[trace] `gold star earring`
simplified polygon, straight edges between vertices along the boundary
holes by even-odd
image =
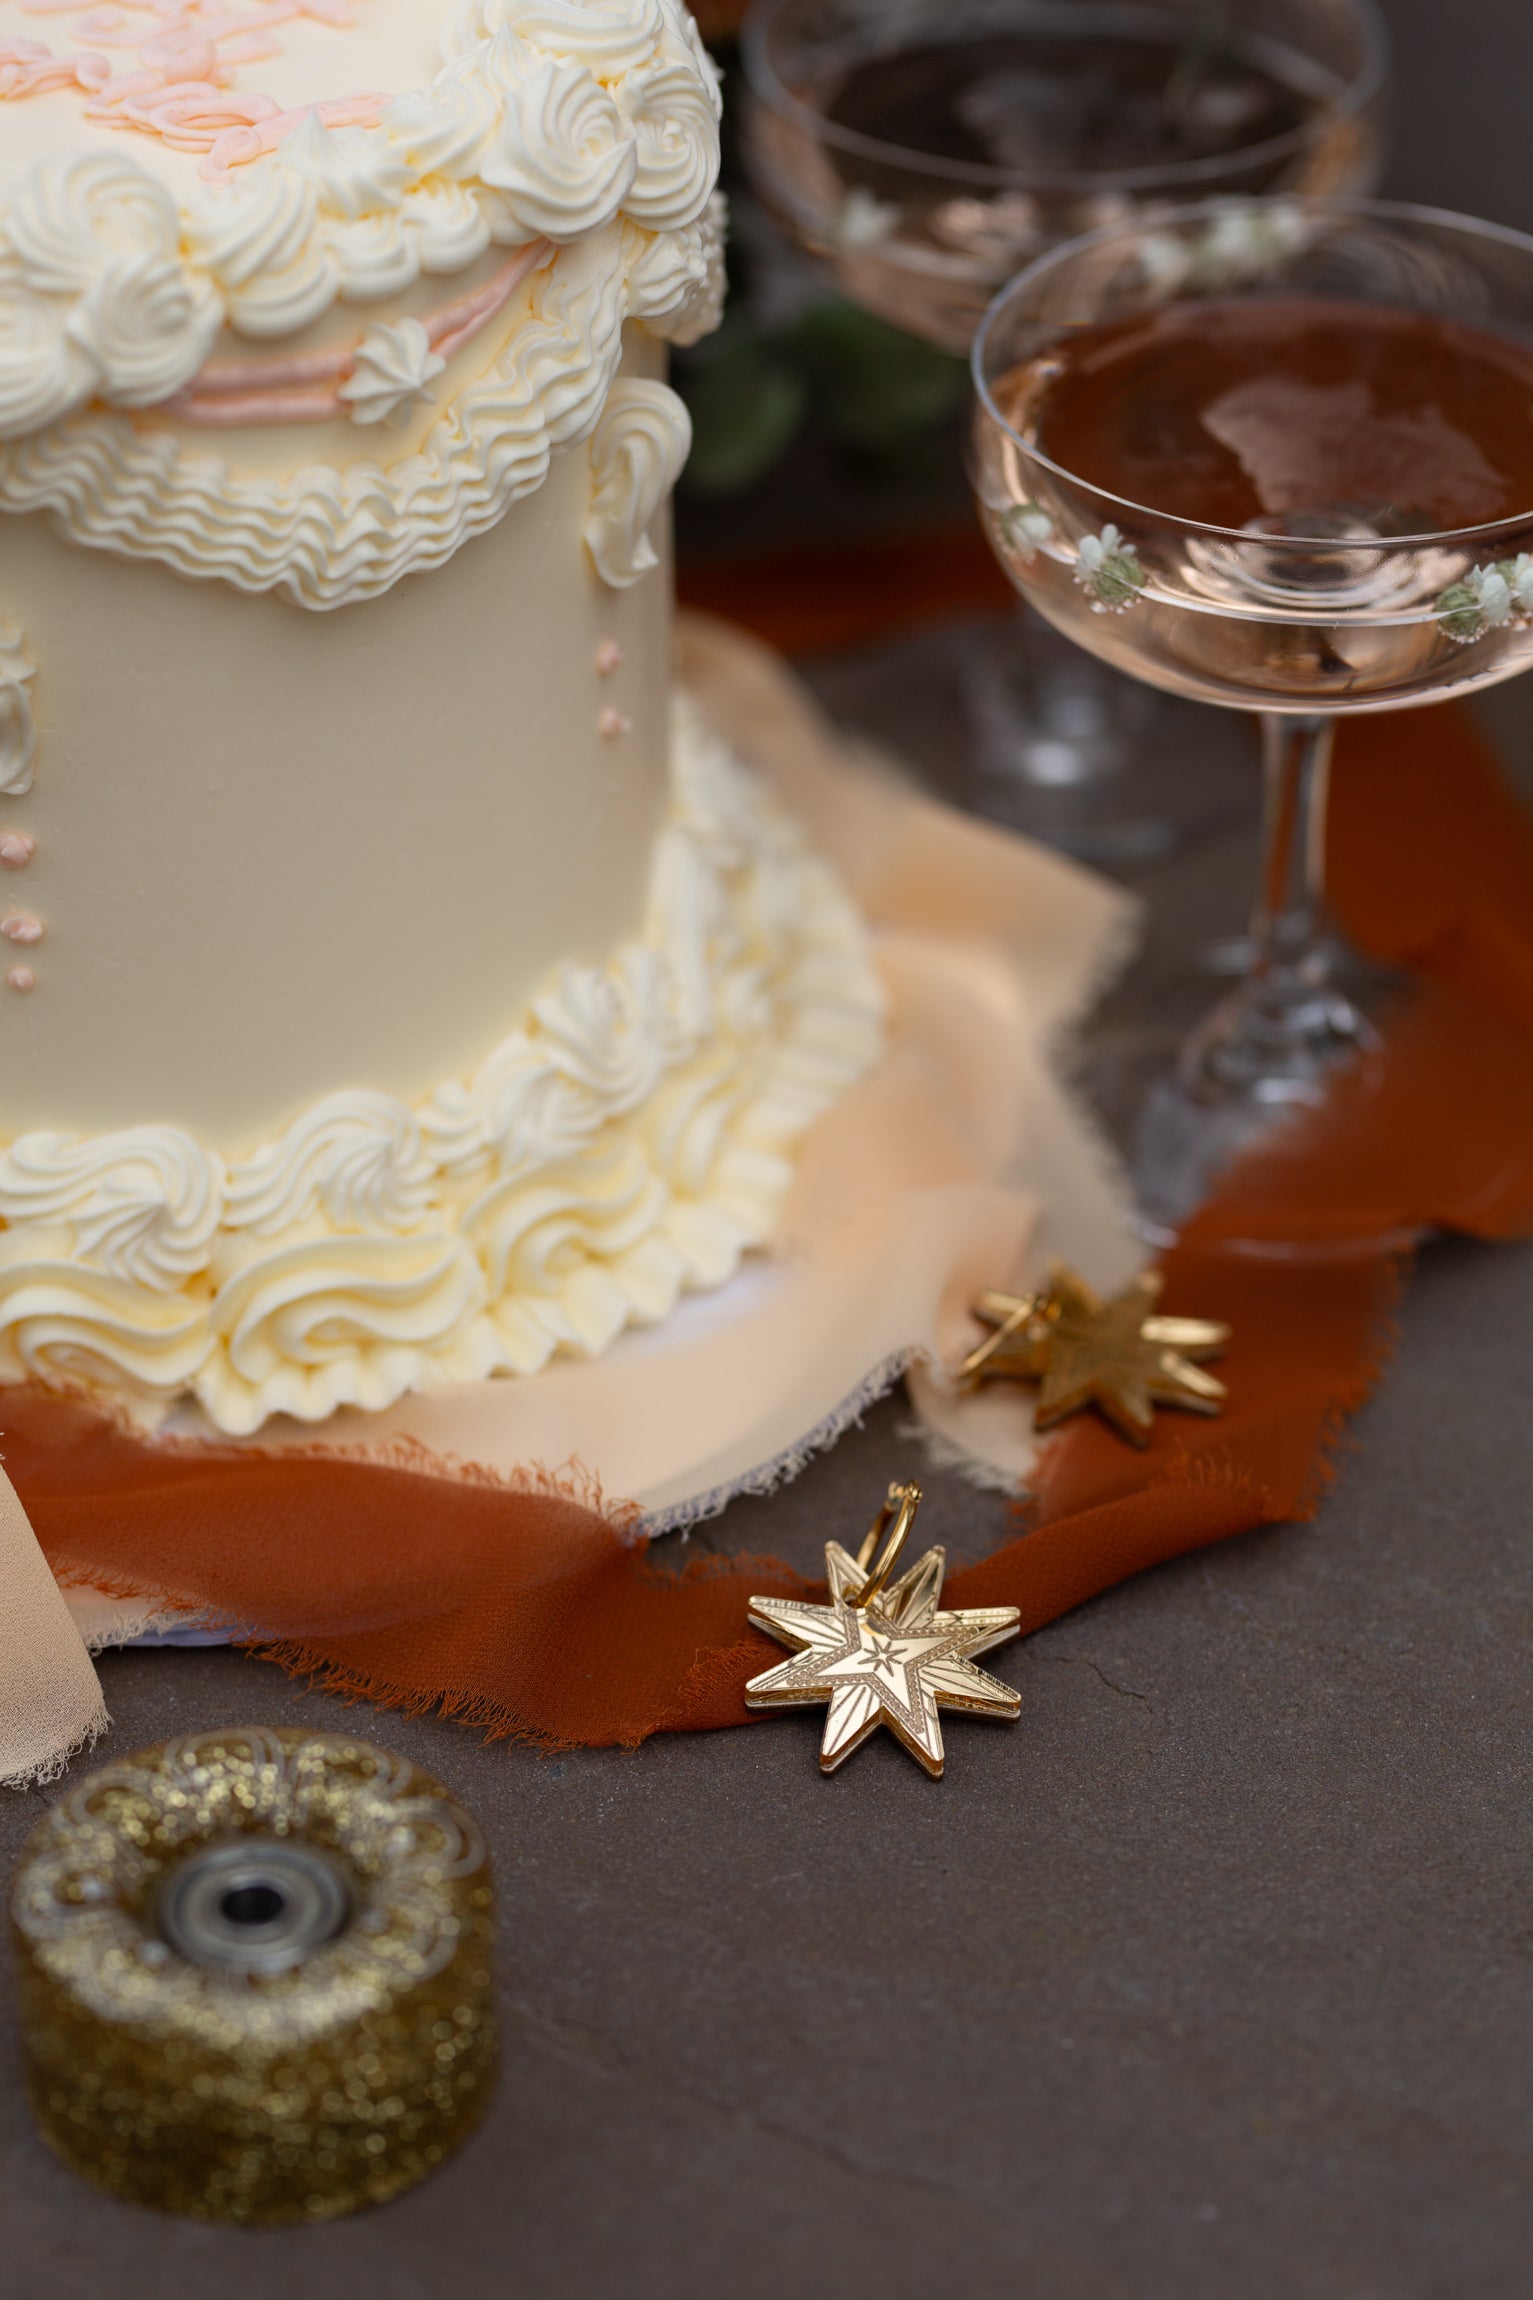
[[[1231,1328],[1217,1321],[1162,1316],[1155,1310],[1164,1280],[1159,1272],[1145,1272],[1123,1292],[1104,1303],[1072,1270],[1056,1265],[1044,1290],[1029,1296],[987,1292],[974,1304],[975,1314],[993,1330],[960,1367],[960,1378],[972,1385],[1000,1377],[1039,1383],[1036,1428],[1046,1430],[1088,1405],[1096,1405],[1119,1432],[1137,1445],[1146,1445],[1154,1426],[1156,1405],[1171,1405],[1210,1415],[1219,1414],[1228,1395],[1225,1385],[1202,1370],[1201,1361],[1223,1354]]]
[[[834,1540],[825,1549],[829,1605],[763,1597],[750,1600],[749,1619],[759,1629],[794,1649],[790,1658],[747,1684],[746,1705],[760,1709],[829,1704],[819,1759],[822,1771],[831,1773],[883,1724],[932,1776],[940,1778],[945,1767],[939,1705],[1015,1720],[1021,1695],[975,1666],[972,1658],[1018,1635],[1021,1615],[1015,1606],[943,1612],[938,1607],[946,1561],[944,1548],[933,1547],[895,1583],[889,1577],[908,1537],[922,1498],[918,1484],[891,1485],[884,1506],[855,1558]]]

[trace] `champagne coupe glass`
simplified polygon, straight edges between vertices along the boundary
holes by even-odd
[[[1175,1076],[1152,1090],[1141,1127],[1136,1172],[1149,1235],[1172,1236],[1228,1158],[1285,1115],[1321,1099],[1329,1070],[1375,1043],[1369,1025],[1332,983],[1323,905],[1324,817],[1337,718],[1464,696],[1533,665],[1533,238],[1483,222],[1394,202],[1281,200],[1207,203],[1098,230],[1041,258],[997,297],[976,339],[972,475],[989,539],[1015,585],[1056,627],[1119,669],[1172,693],[1263,715],[1267,827],[1249,973],[1184,1048]]]
[[[762,201],[852,302],[940,346],[966,354],[992,294],[1024,264],[1059,242],[1159,205],[1226,193],[1367,191],[1380,166],[1379,110],[1388,46],[1373,0],[759,0],[745,27],[747,161]],[[970,649],[961,675],[981,771],[1006,785],[1013,820],[1091,860],[1133,862],[1170,850],[1198,799],[1185,739],[1153,697],[1100,669],[1028,617],[1008,642]],[[1217,760],[1210,798],[1222,806],[1227,781]]]

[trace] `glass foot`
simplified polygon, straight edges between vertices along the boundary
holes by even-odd
[[[977,633],[959,670],[960,701],[973,740],[973,804],[986,815],[1083,861],[1104,866],[1130,866],[1162,860],[1225,826],[1240,814],[1248,796],[1243,744],[1211,739],[1206,722],[1215,716],[1122,676],[1084,653],[1037,618],[1025,614]]]
[[[1323,985],[1305,1002],[1268,1012],[1243,989],[1222,1004],[1187,1045],[1174,1073],[1151,1087],[1139,1120],[1133,1162],[1143,1234],[1155,1245],[1170,1244],[1236,1158],[1303,1111],[1317,1106],[1336,1071],[1372,1051],[1380,1041],[1370,1022],[1352,1002],[1330,985]]]

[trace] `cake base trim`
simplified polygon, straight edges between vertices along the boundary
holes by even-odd
[[[880,1054],[884,1001],[861,922],[837,880],[788,817],[683,700],[674,721],[671,806],[656,847],[643,931],[602,967],[562,967],[472,1078],[448,1081],[413,1106],[365,1088],[329,1095],[251,1155],[232,1160],[173,1126],[139,1126],[96,1137],[27,1133],[0,1155],[0,1378],[103,1394],[150,1423],[191,1395],[218,1430],[245,1435],[279,1412],[312,1423],[347,1405],[378,1412],[409,1391],[540,1369],[559,1350],[596,1355],[627,1326],[662,1320],[686,1290],[719,1285],[774,1229],[803,1133]]]

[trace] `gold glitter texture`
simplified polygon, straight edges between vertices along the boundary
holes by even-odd
[[[491,1991],[492,1893],[485,1848],[473,1823],[435,1781],[403,1760],[358,1739],[252,1727],[179,1739],[91,1775],[57,1805],[27,1843],[11,1901],[31,2102],[41,2130],[67,2164],[113,2195],[191,2217],[246,2222],[320,2221],[394,2196],[433,2170],[472,2129],[487,2102],[496,2063]],[[345,1878],[350,1906],[336,1934],[278,1972],[227,1971],[189,1960],[166,1939],[159,1913],[168,1880],[202,1849],[235,1844],[257,1856],[264,1841],[312,1847]]]

